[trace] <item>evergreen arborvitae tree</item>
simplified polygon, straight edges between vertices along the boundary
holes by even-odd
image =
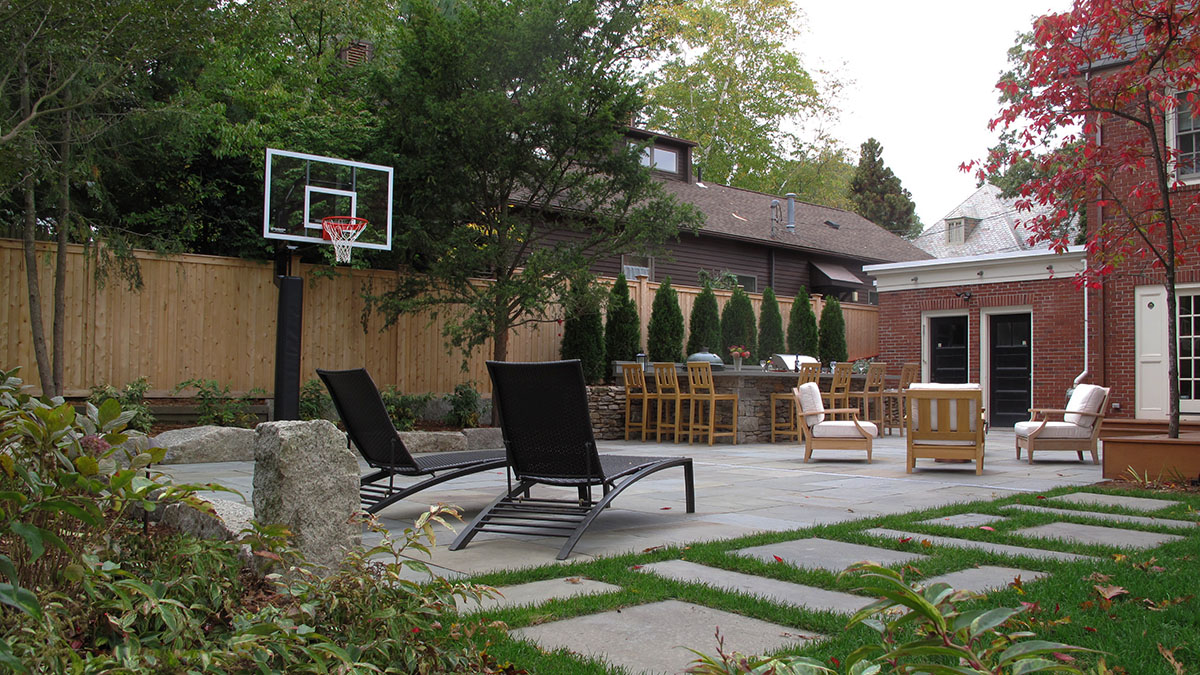
[[[648,327],[648,356],[652,362],[683,362],[682,352],[684,325],[683,315],[679,305],[676,291],[671,288],[669,276],[657,290],[652,305],[651,316]]]
[[[827,365],[835,361],[847,361],[847,350],[844,318],[840,304],[835,298],[829,298],[826,302],[820,318],[820,322],[818,356],[822,363]]]
[[[785,346],[782,320],[777,299],[772,288],[768,286],[764,289],[759,316],[759,329],[757,345],[758,359],[769,359],[774,354],[783,352]]]
[[[757,351],[756,347],[757,337],[756,323],[752,304],[749,297],[742,288],[738,287],[734,289],[731,297],[725,307],[721,317],[721,327],[722,335],[721,356],[728,362],[733,362],[728,350],[731,346],[740,345],[746,348],[750,353],[750,360],[757,358]]]
[[[686,350],[687,354],[694,354],[706,349],[715,353],[719,351],[722,343],[719,310],[716,297],[710,285],[705,283],[700,293],[694,302],[689,321],[689,334]]]
[[[850,185],[849,195],[855,206],[855,211],[864,218],[900,236],[913,236],[920,233],[920,224],[915,215],[915,205],[908,190],[902,187],[900,179],[882,162],[882,145],[874,137],[861,144],[861,156]]]
[[[560,353],[563,359],[580,359],[585,379],[589,383],[599,382],[605,378],[608,361],[605,357],[604,333],[598,297],[586,280],[572,284],[564,303],[565,315]]]
[[[630,296],[626,280],[623,274],[619,274],[610,291],[607,307],[605,334],[606,359],[610,364],[614,361],[634,361],[641,348],[640,319],[636,305]]]
[[[788,353],[799,355],[816,356],[818,352],[818,335],[817,318],[812,309],[811,300],[807,289],[802,287],[795,297],[790,311],[787,335]]]

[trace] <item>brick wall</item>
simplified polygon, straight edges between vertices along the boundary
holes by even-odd
[[[1120,412],[1109,411],[1112,417],[1135,417],[1136,366],[1134,288],[1138,286],[1165,283],[1165,275],[1157,269],[1152,258],[1130,257],[1115,272],[1103,278],[1101,288],[1094,290],[1092,311],[1097,339],[1092,345],[1100,357],[1094,370],[1099,382],[1111,387],[1110,400],[1120,406]],[[1200,185],[1192,185],[1175,190],[1172,195],[1176,216],[1183,222],[1185,231],[1195,232],[1200,229],[1200,212],[1186,213],[1186,206],[1200,194]],[[1102,134],[1106,144],[1132,141],[1140,132],[1127,123],[1114,120],[1103,124]],[[1177,283],[1200,283],[1200,265],[1194,253],[1185,250],[1183,261],[1177,271]],[[1114,195],[1127,195],[1136,182],[1150,179],[1151,175],[1148,170],[1144,175],[1121,174],[1113,178],[1111,186]],[[1088,221],[1091,231],[1106,218],[1111,220],[1117,217],[1115,206],[1102,210],[1095,199],[1088,206]]]
[[[879,295],[880,360],[897,366],[891,370],[898,372],[899,363],[921,361],[921,330],[923,313],[945,310],[967,310],[969,336],[969,381],[981,382],[980,355],[981,316],[994,308],[1030,306],[1032,315],[1033,406],[1038,407],[1062,407],[1066,391],[1083,368],[1083,291],[1076,288],[1072,277],[1045,280],[968,285],[940,288],[884,292]],[[1092,324],[1092,376],[1085,381],[1100,382],[1096,375],[1096,325]],[[965,291],[972,293],[969,303],[954,295]]]

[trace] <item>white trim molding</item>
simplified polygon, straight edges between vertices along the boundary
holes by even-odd
[[[1086,252],[1083,246],[1072,246],[1061,254],[1046,250],[1025,251],[863,266],[863,271],[875,278],[878,292],[883,292],[959,286],[977,284],[991,284],[1073,277],[1086,269]]]

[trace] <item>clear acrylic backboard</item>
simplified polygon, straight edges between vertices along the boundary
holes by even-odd
[[[364,218],[369,222],[352,247],[390,251],[392,234],[393,169],[389,167],[343,159],[267,148],[265,160],[263,238],[305,243],[331,244],[322,231],[322,219],[328,216]]]

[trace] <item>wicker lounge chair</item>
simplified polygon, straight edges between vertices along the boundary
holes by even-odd
[[[374,470],[360,478],[360,500],[365,512],[375,513],[400,500],[434,485],[466,475],[505,466],[505,452],[498,450],[434,453],[413,455],[409,453],[389,417],[377,388],[365,369],[356,369],[331,371],[318,369],[317,372],[330,392],[334,404],[345,425],[348,437],[364,459]],[[396,476],[412,477],[429,476],[427,480],[408,486],[394,484]]]
[[[593,520],[629,485],[651,474],[672,467],[683,467],[687,513],[694,512],[693,466],[691,458],[599,455],[593,436],[582,369],[578,360],[535,363],[487,362],[493,385],[493,401],[498,407],[508,459],[509,475],[508,490],[480,513],[450,546],[450,551],[464,548],[478,532],[484,532],[567,537],[556,558],[565,559]],[[577,488],[577,499],[530,498],[530,491],[534,485]],[[593,502],[591,487],[600,486],[604,496]]]

